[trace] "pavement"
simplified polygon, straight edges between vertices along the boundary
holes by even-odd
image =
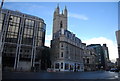
[[[2,76],[3,80],[6,79],[15,79],[13,80],[17,79],[22,80],[22,79],[31,80],[41,80],[39,81],[44,80],[44,81],[47,80],[53,80],[51,81],[55,80],[59,81],[60,80],[65,81],[63,80],[68,81],[66,80],[71,81],[71,80],[74,81],[72,80],[77,81],[87,81],[85,80],[89,81],[87,80],[92,81],[120,81],[120,73],[116,72],[102,71],[96,71],[94,72],[3,72]]]

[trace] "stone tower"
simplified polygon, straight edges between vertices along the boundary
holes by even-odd
[[[74,71],[74,70],[78,71],[82,71],[84,70],[84,66],[82,57],[83,55],[82,56],[83,51],[82,44],[81,40],[74,35],[76,34],[74,34],[67,29],[67,8],[65,7],[63,11],[60,13],[59,5],[58,5],[54,12],[53,23],[53,37],[51,41],[51,67],[56,71]]]
[[[53,36],[54,34],[55,33],[61,29],[62,28],[65,30],[67,30],[67,10],[66,5],[63,13],[63,9],[61,15],[60,12],[59,5],[57,5],[57,7],[54,12],[53,23]]]

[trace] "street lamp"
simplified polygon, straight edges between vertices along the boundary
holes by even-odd
[[[2,8],[4,1],[5,0],[2,0],[0,7],[0,21],[2,21]],[[0,56],[2,54],[2,50],[1,52],[2,49],[1,50],[2,45],[2,34],[0,30]]]
[[[4,0],[2,0],[0,7],[0,11],[1,10],[4,2]]]
[[[2,70],[2,53],[0,49],[0,75],[2,75],[1,69]],[[1,19],[0,20],[2,20],[2,10],[1,10],[3,5],[4,0],[2,0],[1,5],[0,5],[0,17]],[[0,38],[0,48],[1,48],[1,43],[3,43],[1,42],[1,38]],[[3,78],[0,76],[1,79]],[[0,31],[0,32],[2,32]],[[0,33],[1,34],[1,33]],[[1,36],[2,37],[2,36]]]

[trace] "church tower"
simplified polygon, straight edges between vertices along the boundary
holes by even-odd
[[[67,30],[67,10],[66,5],[63,13],[63,10],[61,14],[60,12],[59,5],[57,5],[57,7],[54,12],[53,23],[53,36],[54,34],[55,33],[61,29],[62,28],[65,30]]]

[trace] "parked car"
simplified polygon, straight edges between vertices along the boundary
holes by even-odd
[[[119,72],[119,69],[115,68],[111,68],[110,71],[113,72]]]
[[[57,72],[52,68],[48,68],[47,71],[48,72]]]

